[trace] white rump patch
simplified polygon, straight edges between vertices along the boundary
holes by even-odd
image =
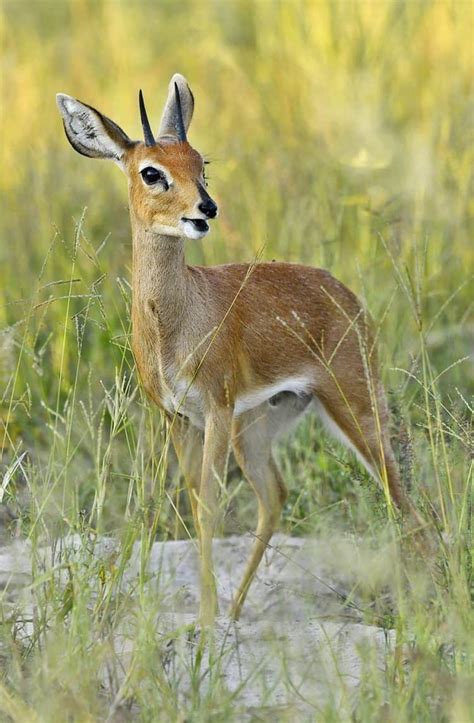
[[[290,377],[270,385],[252,391],[239,397],[235,401],[234,416],[238,416],[245,412],[258,406],[280,392],[291,392],[298,395],[310,394],[313,383],[312,378],[301,376],[299,377]]]

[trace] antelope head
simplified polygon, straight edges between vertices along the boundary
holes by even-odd
[[[144,141],[132,141],[118,125],[95,109],[67,95],[57,94],[57,104],[62,117],[67,138],[76,151],[89,157],[110,159],[117,163],[127,176],[128,180],[131,215],[134,222],[167,236],[197,239],[204,237],[209,231],[208,220],[217,217],[218,207],[207,192],[203,158],[188,142],[187,133],[193,114],[194,98],[184,77],[176,73],[170,81],[168,95],[157,136],[153,134],[148,118],[142,93],[139,93],[139,107],[144,136]]]

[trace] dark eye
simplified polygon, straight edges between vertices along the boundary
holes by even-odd
[[[144,181],[148,185],[154,185],[159,183],[163,186],[165,190],[168,190],[169,186],[168,182],[163,172],[153,167],[146,167],[140,172]]]

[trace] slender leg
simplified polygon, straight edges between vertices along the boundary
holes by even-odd
[[[330,382],[316,393],[321,405],[319,410],[329,429],[346,444],[357,452],[367,469],[377,481],[381,482],[390,499],[398,509],[419,519],[413,506],[401,483],[398,467],[391,445],[389,431],[389,415],[384,391],[380,382],[374,380],[375,393],[370,396],[367,383],[363,375],[354,375],[350,385],[338,385],[336,389]]]
[[[184,478],[190,501],[195,529],[198,539],[200,535],[198,513],[198,500],[201,476],[203,453],[203,434],[199,429],[192,425],[185,418],[177,418],[173,420],[171,428],[171,436],[173,444],[178,460],[179,466]]]
[[[258,522],[251,554],[231,608],[231,614],[234,619],[238,619],[249,588],[267,545],[273,534],[278,523],[287,494],[280,472],[273,458],[271,446],[276,427],[271,413],[267,414],[259,407],[234,420],[232,440],[233,450],[240,467],[255,491],[258,501]]]
[[[197,512],[200,532],[201,576],[200,623],[205,626],[212,625],[218,610],[216,589],[212,555],[212,542],[218,520],[218,489],[223,480],[228,459],[232,416],[231,410],[213,410],[206,420],[204,448],[201,481]]]

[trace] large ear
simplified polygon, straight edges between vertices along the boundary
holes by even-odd
[[[83,155],[90,157],[111,159],[121,165],[121,159],[124,153],[133,143],[120,127],[111,120],[93,108],[65,94],[57,94],[56,98],[58,107],[63,119],[64,128],[67,137],[74,149]]]
[[[160,124],[158,138],[166,136],[179,137],[178,130],[180,126],[179,109],[177,104],[175,84],[177,86],[181,108],[181,113],[186,133],[192,118],[194,107],[194,98],[186,79],[179,73],[173,75],[169,84],[168,96],[165,105]]]

